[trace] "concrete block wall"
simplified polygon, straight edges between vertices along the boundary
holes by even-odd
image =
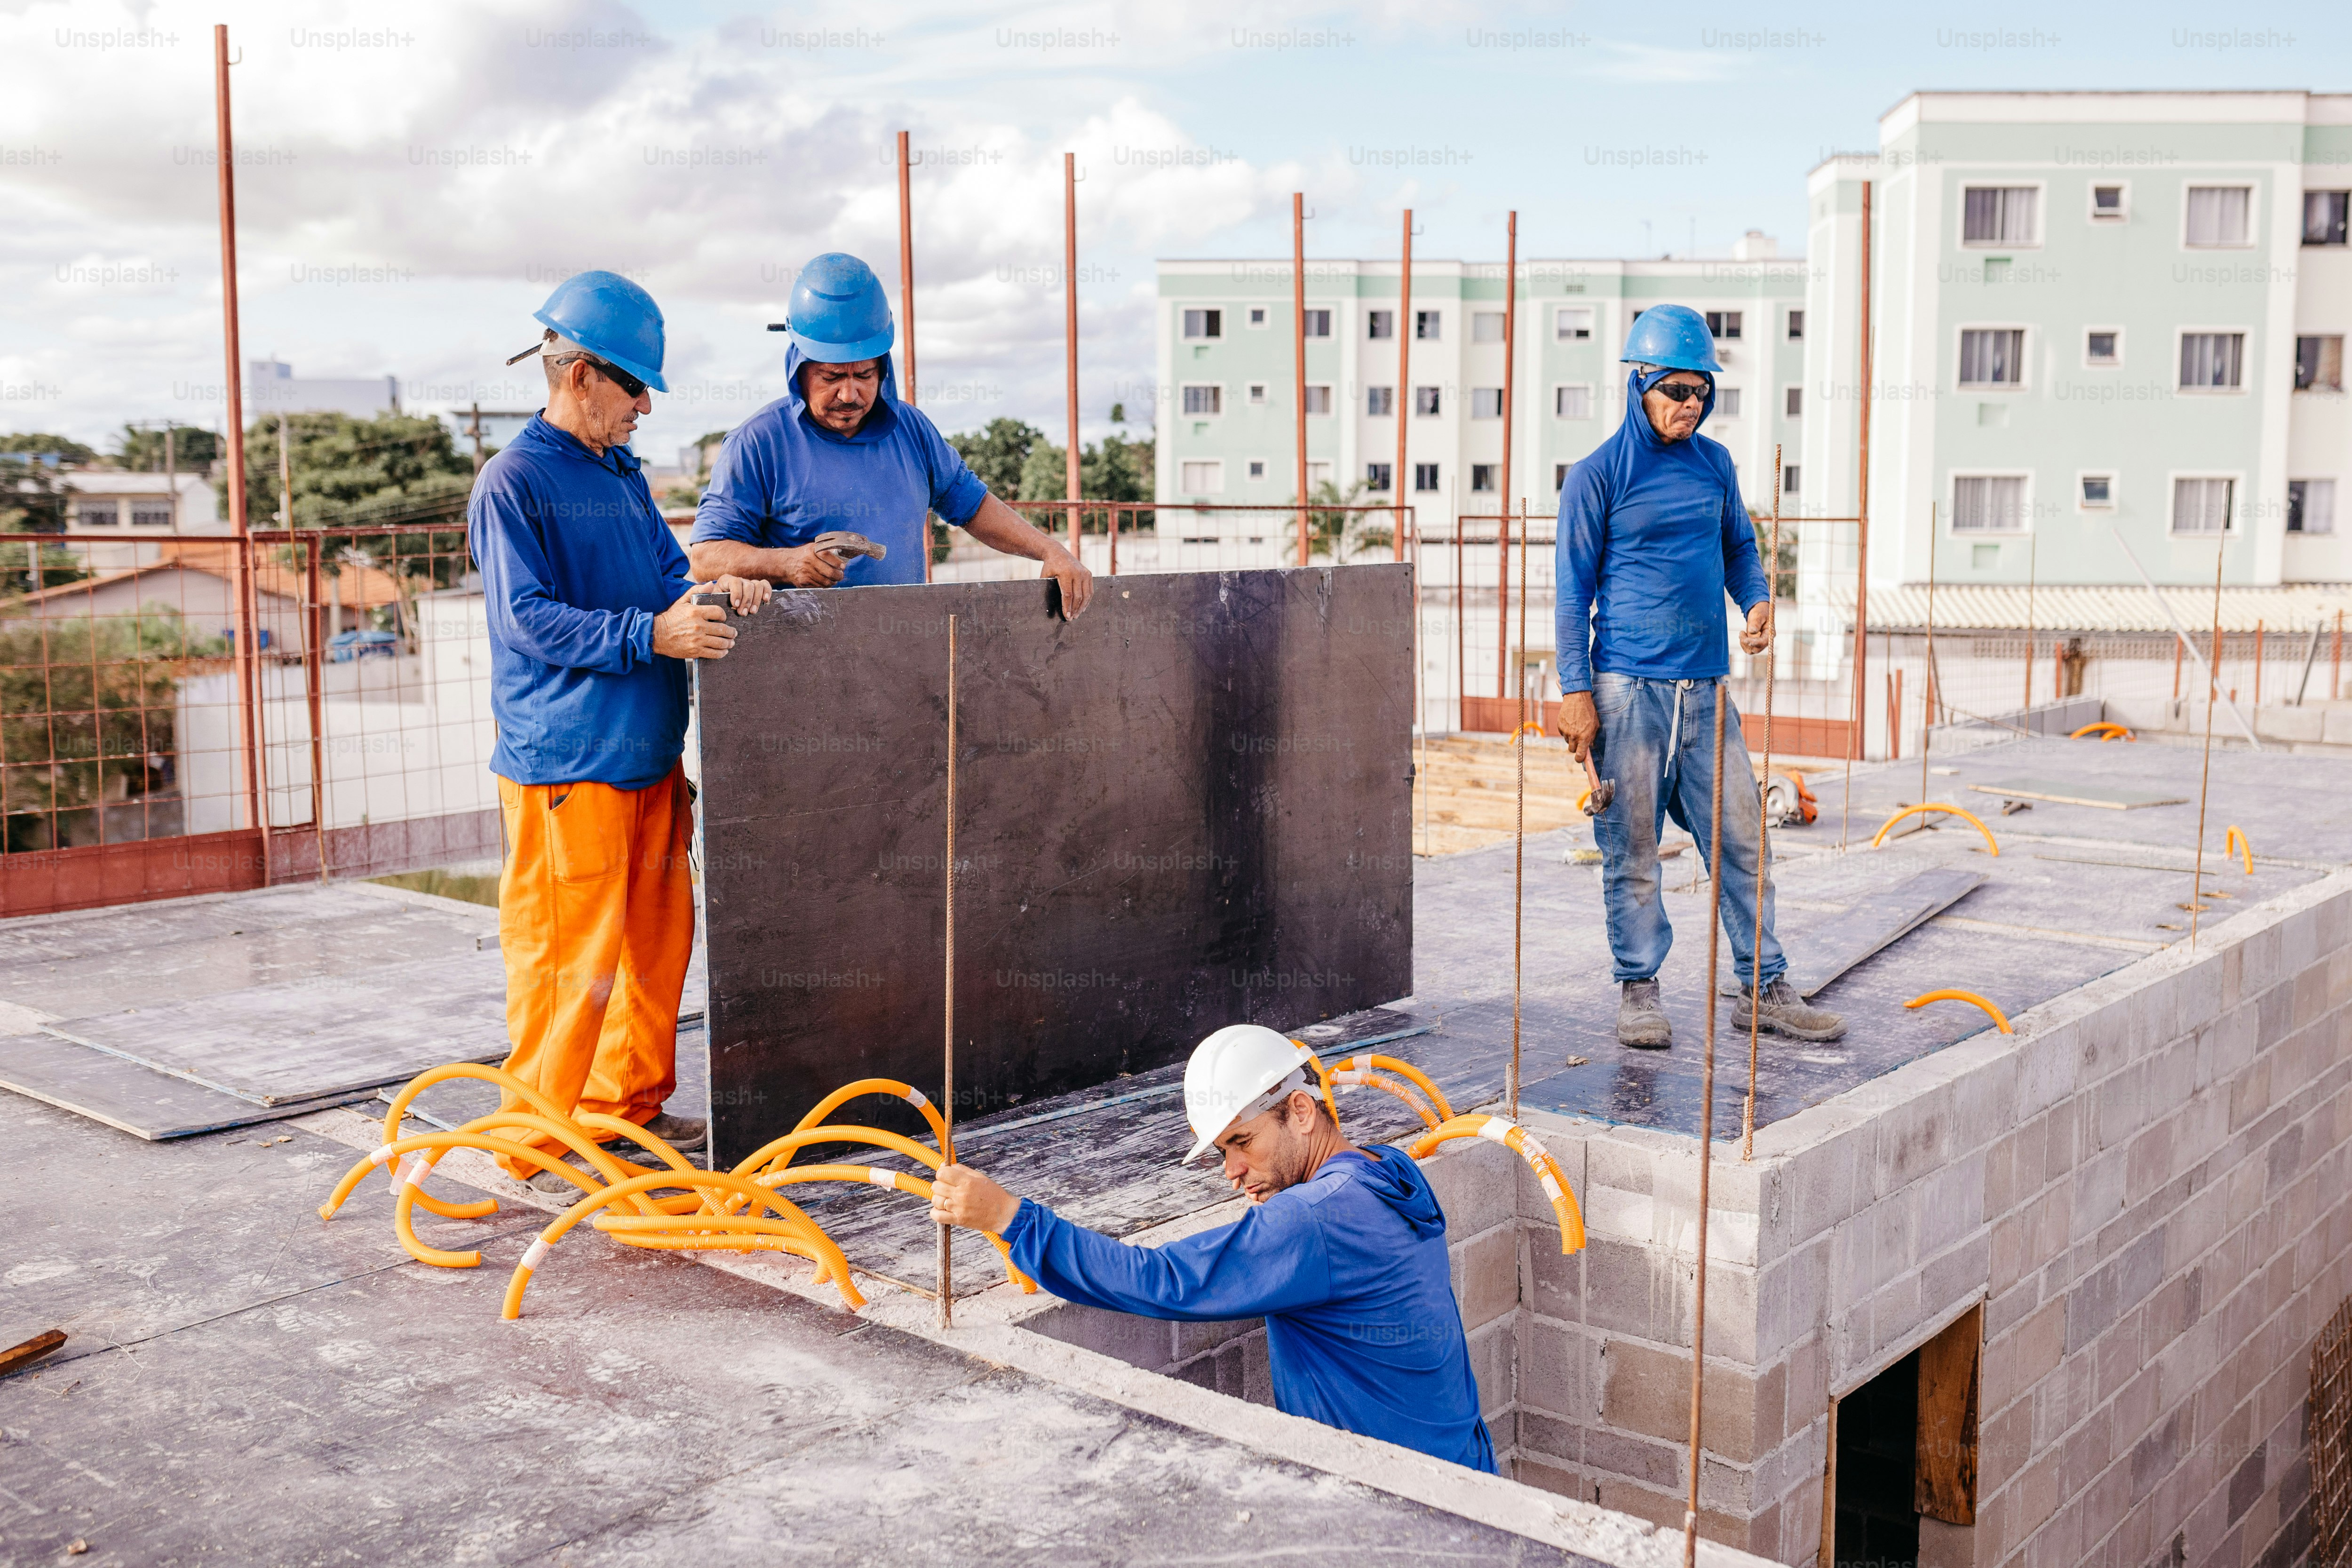
[[[2209,928],[2198,950],[2156,954],[2015,1019],[2017,1035],[1975,1037],[1759,1132],[1753,1163],[1718,1143],[1711,1192],[1703,1511],[1706,1534],[1787,1563],[1813,1563],[1820,1549],[1830,1398],[1853,1390],[1979,1301],[1985,1309],[1976,1523],[1923,1526],[1923,1563],[2282,1565],[2301,1561],[2309,1535],[2305,1411],[2311,1341],[2352,1288],[2352,874],[2340,874]],[[1515,1458],[1520,1479],[1665,1523],[1681,1519],[1687,1415],[1696,1150],[1687,1138],[1529,1117],[1582,1197],[1591,1244],[1567,1259],[1541,1245],[1550,1213],[1530,1180],[1520,1183],[1530,1269],[1523,1309]]]
[[[1514,1440],[1524,1243],[1516,1172],[1522,1168],[1515,1155],[1492,1143],[1458,1141],[1442,1147],[1423,1166],[1446,1215],[1454,1295],[1461,1307],[1485,1415],[1507,1475]],[[1270,1405],[1273,1400],[1263,1320],[1197,1324],[1167,1323],[1043,1298],[1035,1309],[1014,1319],[1023,1328],[1237,1398]],[[1158,1245],[1238,1217],[1243,1205],[1230,1204],[1136,1235],[1135,1245]]]

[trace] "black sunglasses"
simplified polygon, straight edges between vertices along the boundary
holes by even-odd
[[[584,362],[600,374],[613,382],[633,400],[644,395],[647,389],[647,383],[610,363],[589,354],[581,353],[559,357],[551,362],[559,366],[575,359]]]
[[[1662,381],[1652,388],[1677,405],[1707,395],[1708,387],[1706,384],[1680,383]]]

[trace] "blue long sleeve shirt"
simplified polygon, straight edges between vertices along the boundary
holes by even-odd
[[[1630,378],[1626,416],[1617,430],[1586,458],[1571,467],[1562,489],[1556,542],[1556,645],[1562,693],[1591,691],[1594,670],[1654,679],[1711,679],[1727,675],[1729,667],[1724,598],[1727,590],[1744,613],[1764,599],[1769,590],[1735,467],[1726,447],[1697,433],[1672,444],[1658,437],[1640,405],[1644,382],[1638,371]],[[1715,404],[1710,389],[1699,425]]]
[[[897,397],[890,360],[884,355],[877,401],[860,427],[847,437],[825,428],[810,416],[800,384],[801,354],[796,346],[786,354],[787,395],[758,411],[725,438],[698,509],[689,542],[731,540],[764,549],[803,546],[824,531],[848,529],[887,546],[887,558],[854,557],[839,586],[923,583],[929,512],[961,526],[977,512],[989,492],[926,416]]]
[[[522,784],[600,782],[628,790],[646,787],[665,778],[682,752],[689,689],[686,664],[652,652],[652,621],[685,592],[690,579],[686,555],[656,508],[635,456],[622,446],[597,456],[573,437],[536,416],[517,438],[483,466],[468,506],[469,542],[484,588],[491,652],[491,701],[499,735],[490,765],[495,773]]]
[[[1335,1154],[1307,1182],[1278,1193],[1233,1224],[1153,1247],[1132,1247],[1070,1223],[1027,1199],[1004,1234],[1015,1265],[1046,1290],[1074,1302],[1162,1320],[1204,1322],[1265,1317],[1274,1394],[1279,1409],[1490,1473],[1496,1468],[1450,1279],[1443,1213],[1421,1170],[1400,1147]]]

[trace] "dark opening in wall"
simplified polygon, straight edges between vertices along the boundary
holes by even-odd
[[[1915,1507],[1915,1465],[1918,1426],[1919,1356],[1916,1351],[1837,1403],[1835,1426],[1833,1568],[1912,1568],[1918,1557],[1920,1515]]]

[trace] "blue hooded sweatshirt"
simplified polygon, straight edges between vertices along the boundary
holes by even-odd
[[[971,521],[989,493],[925,415],[897,399],[892,363],[885,354],[876,402],[856,434],[843,437],[810,416],[798,376],[803,357],[795,344],[786,354],[787,395],[758,411],[725,438],[689,536],[692,542],[728,539],[761,548],[795,548],[833,529],[857,531],[887,547],[887,559],[854,558],[839,586],[921,583],[925,580],[926,520],[931,510],[958,526]]]
[[[1450,1279],[1443,1212],[1417,1163],[1400,1147],[1335,1154],[1307,1182],[1276,1194],[1231,1225],[1151,1247],[1129,1246],[1068,1222],[1027,1199],[1004,1234],[1016,1267],[1066,1300],[1160,1320],[1210,1322],[1265,1317],[1274,1394],[1279,1409],[1493,1474],[1496,1468]]]
[[[1744,612],[1767,597],[1768,586],[1732,459],[1725,447],[1697,433],[1673,444],[1657,436],[1641,406],[1642,395],[1670,372],[1630,373],[1626,416],[1608,439],[1570,470],[1560,496],[1556,550],[1556,643],[1561,692],[1591,691],[1594,670],[1653,679],[1713,679],[1729,670],[1724,597],[1727,588]],[[1715,405],[1712,384],[1701,411],[1700,427]]]
[[[484,587],[491,649],[491,700],[498,733],[490,771],[522,785],[597,781],[625,789],[646,788],[666,777],[681,754],[689,699],[687,665],[652,652],[652,620],[678,599],[690,582],[687,557],[655,506],[636,457],[624,446],[596,456],[572,436],[535,416],[519,437],[483,466],[468,503],[469,542]]]

